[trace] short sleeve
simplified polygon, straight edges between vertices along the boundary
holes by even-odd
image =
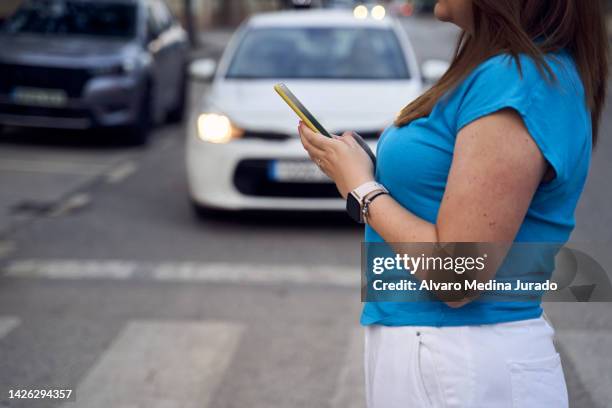
[[[491,58],[477,68],[458,89],[459,95],[456,122],[456,133],[469,124],[485,116],[507,108],[513,109],[521,116],[528,131],[545,158],[555,171],[556,177],[555,184],[565,180],[575,163],[572,162],[576,156],[576,149],[585,149],[590,146],[590,121],[581,83],[573,65],[562,67],[558,64],[566,65],[559,59],[549,60],[549,65],[555,74],[557,79],[551,79],[545,71],[541,73],[533,60],[525,55],[520,57],[521,65],[520,69],[515,59],[505,54]]]

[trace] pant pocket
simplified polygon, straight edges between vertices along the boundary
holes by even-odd
[[[555,353],[554,355],[541,359],[522,361],[509,361],[508,366],[510,373],[512,392],[513,408],[539,408],[544,407],[567,408],[568,404],[567,390],[559,354]]]
[[[428,402],[428,407],[437,408],[445,407],[441,397],[441,393],[437,371],[431,350],[430,350],[428,345],[419,340],[417,347],[417,355],[416,362],[417,371],[415,379],[420,390],[423,395],[423,400]]]

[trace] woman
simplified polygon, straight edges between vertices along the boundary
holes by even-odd
[[[401,111],[394,124],[385,131],[379,140],[377,169],[349,133],[331,140],[299,124],[302,142],[313,161],[334,180],[343,197],[374,179],[390,192],[371,191],[364,241],[393,243],[444,242],[566,242],[574,226],[574,211],[585,183],[605,97],[607,76],[607,40],[600,1],[576,0],[439,0],[435,8],[436,18],[458,25],[463,30],[450,68],[437,84]],[[552,341],[553,330],[542,317],[541,301],[522,305],[472,301],[466,298],[457,302],[399,303],[365,303],[361,320],[366,327],[366,393],[369,407],[568,407],[567,391],[559,358]]]

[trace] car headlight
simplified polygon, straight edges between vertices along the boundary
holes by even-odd
[[[372,8],[371,13],[373,18],[378,20],[382,20],[385,17],[386,13],[385,7],[381,5],[377,5]]]
[[[122,63],[122,68],[125,73],[130,73],[135,70],[138,64],[138,60],[135,58],[126,58]]]
[[[369,12],[366,6],[364,5],[359,5],[355,7],[353,11],[354,17],[359,19],[363,19],[367,18]]]
[[[96,67],[90,70],[92,76],[113,76],[129,74],[137,68],[138,62],[135,58],[127,58],[120,63],[118,63],[111,65],[105,65]]]
[[[232,140],[240,138],[244,132],[243,130],[233,125],[227,116],[213,113],[206,113],[200,115],[197,120],[197,125],[198,137],[202,140],[208,142],[221,144],[230,142]]]

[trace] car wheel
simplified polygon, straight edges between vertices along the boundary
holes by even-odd
[[[186,108],[187,92],[188,83],[186,70],[184,69],[182,73],[181,77],[179,81],[179,94],[177,100],[172,108],[168,111],[167,118],[167,123],[181,123],[184,118]]]
[[[138,116],[134,124],[128,127],[127,132],[128,142],[132,145],[144,145],[148,142],[151,129],[153,125],[152,114],[152,109],[153,103],[151,95],[151,86],[147,85],[143,91]]]
[[[198,219],[207,219],[214,215],[215,211],[212,209],[208,207],[202,205],[196,202],[192,199],[191,198],[190,202],[193,213]]]

